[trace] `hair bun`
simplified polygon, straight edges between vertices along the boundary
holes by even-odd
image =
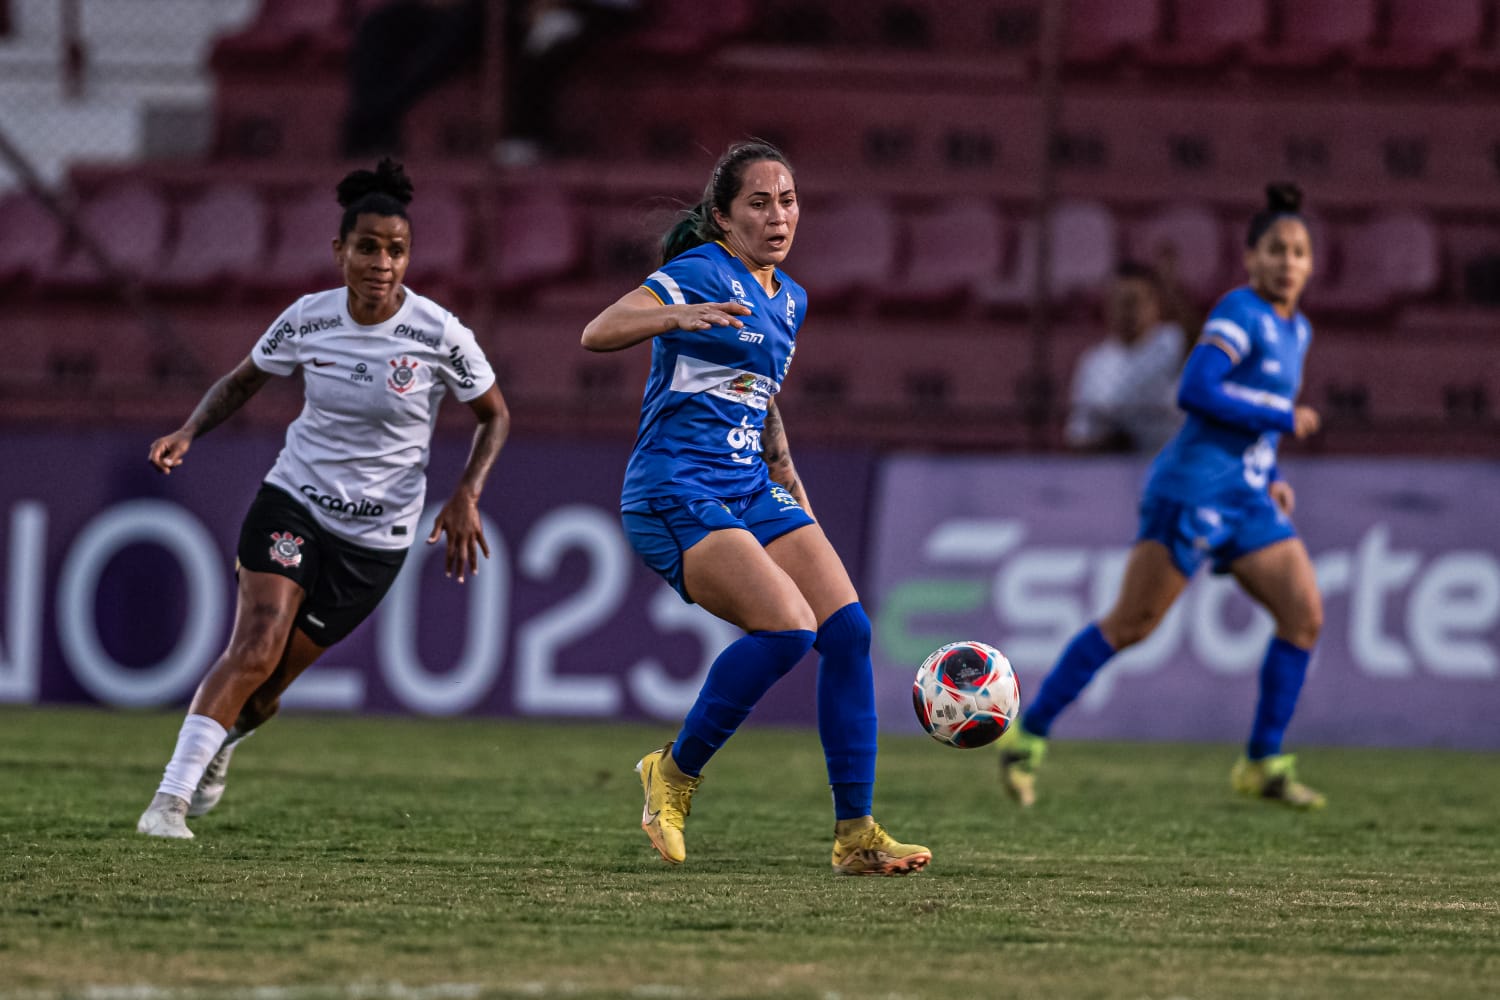
[[[380,160],[375,171],[360,169],[347,174],[337,185],[336,192],[339,204],[346,209],[352,206],[368,195],[379,194],[389,196],[403,205],[411,203],[414,192],[414,187],[400,164],[387,157]]]
[[[1292,182],[1277,182],[1266,185],[1267,210],[1272,214],[1294,214],[1299,213],[1303,198],[1303,194],[1299,186]]]

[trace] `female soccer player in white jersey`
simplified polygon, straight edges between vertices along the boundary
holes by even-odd
[[[898,874],[922,869],[932,857],[926,848],[895,842],[871,816],[877,738],[869,620],[845,568],[815,519],[793,465],[775,399],[789,367],[807,304],[804,290],[779,270],[794,241],[800,210],[791,168],[780,151],[765,142],[747,142],[731,147],[715,166],[702,200],[663,240],[663,267],[588,323],[581,340],[586,349],[610,352],[652,340],[652,365],[622,496],[622,518],[631,543],[645,562],[683,596],[747,632],[718,655],[676,739],[638,763],[645,800],[642,825],[662,859],[675,864],[685,860],[683,826],[701,771],[770,687],[815,647],[821,655],[817,684],[818,724],[836,811],[832,867],[844,874]]]
[[[238,603],[230,643],[198,687],[158,791],[137,824],[139,832],[158,837],[192,838],[184,818],[204,814],[218,804],[232,748],[276,711],[285,687],[371,613],[392,584],[411,544],[425,500],[425,472],[438,405],[449,391],[473,410],[479,426],[459,484],[438,515],[428,543],[446,535],[446,570],[460,581],[478,570],[479,551],[489,554],[476,503],[508,432],[509,414],[490,367],[471,332],[446,309],[402,285],[414,239],[406,208],[414,189],[400,166],[384,159],[375,171],[354,170],[336,188],[343,215],[332,247],[344,286],[302,297],[277,318],[245,359],[211,387],[181,428],[151,444],[148,459],[165,474],[181,465],[193,441],[232,415],[272,377],[302,372],[306,405],[287,431],[286,443],[245,517],[238,542]]]
[[[1245,755],[1231,770],[1234,791],[1302,809],[1322,808],[1325,797],[1296,780],[1293,757],[1282,753],[1282,744],[1322,622],[1322,606],[1312,563],[1290,520],[1294,502],[1293,488],[1277,473],[1277,443],[1284,433],[1303,438],[1319,430],[1319,414],[1295,403],[1312,329],[1297,305],[1314,266],[1308,229],[1300,215],[1301,193],[1293,184],[1274,184],[1267,187],[1268,204],[1251,219],[1244,258],[1250,283],[1226,294],[1215,306],[1184,368],[1177,401],[1187,415],[1183,427],[1154,460],[1140,506],[1139,532],[1113,609],[1072,639],[1019,722],[1000,739],[1002,780],[1008,792],[1024,806],[1034,802],[1035,772],[1044,754],[1050,726],[1104,664],[1118,652],[1149,637],[1198,568],[1210,556],[1214,573],[1231,573],[1248,594],[1272,613],[1276,630],[1261,666],[1259,698]]]

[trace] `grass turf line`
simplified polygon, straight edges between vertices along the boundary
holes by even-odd
[[[88,987],[146,986],[219,997],[253,986],[305,988],[308,996],[377,995],[442,984],[493,996],[866,997],[1491,997],[1500,969],[1500,755],[1368,750],[1304,751],[1304,776],[1331,797],[1327,812],[1305,816],[1231,796],[1227,778],[1234,747],[1054,742],[1031,813],[1002,800],[992,751],[951,752],[920,737],[884,737],[875,812],[897,837],[933,848],[933,867],[907,879],[839,879],[829,869],[832,815],[815,733],[748,727],[710,766],[688,825],[688,864],[663,866],[640,831],[635,759],[670,735],[669,727],[294,717],[276,720],[237,753],[226,798],[214,814],[193,821],[194,843],[151,841],[132,832],[174,741],[179,715],[0,708],[0,1000],[83,995]]]

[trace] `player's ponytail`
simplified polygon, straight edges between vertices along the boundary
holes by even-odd
[[[1301,218],[1301,207],[1303,194],[1299,186],[1292,182],[1275,182],[1265,186],[1266,205],[1252,217],[1247,234],[1247,246],[1252,248],[1257,245],[1261,237],[1277,221],[1283,218]]]
[[[354,227],[359,215],[368,213],[386,217],[398,217],[409,220],[406,208],[413,198],[414,188],[402,166],[389,158],[382,158],[374,171],[361,169],[350,172],[337,184],[336,193],[338,202],[344,209],[338,236],[343,240]]]
[[[706,201],[699,203],[683,211],[676,222],[664,235],[661,242],[661,262],[664,264],[679,255],[695,247],[719,238],[724,234],[714,221]]]
[[[727,217],[734,199],[740,191],[745,170],[752,163],[769,160],[782,164],[790,174],[795,174],[784,154],[773,144],[759,139],[735,143],[717,160],[700,202],[686,211],[663,237],[661,246],[663,263],[701,244],[723,238],[724,232],[714,218],[713,209]]]

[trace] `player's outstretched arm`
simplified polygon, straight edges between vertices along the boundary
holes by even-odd
[[[468,575],[478,575],[480,552],[488,559],[490,554],[478,509],[478,502],[490,471],[508,436],[510,420],[507,404],[498,388],[492,385],[488,390],[468,403],[479,422],[465,468],[455,491],[439,513],[427,541],[430,545],[446,534],[445,574],[463,583]]]
[[[636,288],[605,309],[588,324],[582,334],[581,343],[586,350],[604,352],[620,350],[673,330],[700,331],[715,326],[743,327],[743,323],[738,317],[750,314],[751,310],[740,302],[702,303],[679,305],[664,305],[650,292],[643,288]]]
[[[1275,430],[1302,438],[1316,432],[1321,424],[1316,411],[1304,405],[1293,406],[1290,401],[1272,394],[1241,390],[1232,392],[1225,384],[1234,366],[1234,360],[1226,349],[1212,342],[1204,342],[1194,348],[1185,364],[1177,399],[1178,405],[1185,411],[1225,423],[1256,431]]]
[[[148,460],[166,475],[181,464],[194,439],[208,432],[233,414],[264,386],[271,376],[256,366],[248,355],[235,368],[215,382],[205,394],[187,420],[179,429],[153,442],[148,453]]]
[[[768,468],[770,477],[790,493],[811,517],[813,513],[805,489],[794,467],[782,419],[773,399],[768,405],[766,420],[762,432],[762,456]]]

